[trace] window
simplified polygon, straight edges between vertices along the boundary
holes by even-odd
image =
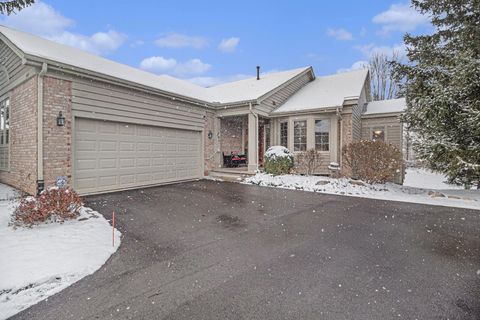
[[[285,147],[288,148],[288,122],[284,122],[280,123],[280,145]]]
[[[271,145],[271,139],[270,134],[271,136],[270,124],[266,124],[265,127],[265,150],[269,150],[268,149]]]
[[[316,120],[315,123],[315,149],[318,151],[329,151],[329,139],[330,125],[330,121],[328,120]]]
[[[0,102],[0,146],[4,146],[8,145],[9,141],[9,99],[7,99]]]
[[[295,121],[294,124],[294,151],[306,151],[307,140],[306,137],[306,130],[307,124],[306,126],[306,121]]]
[[[377,127],[372,129],[372,140],[375,141],[385,141],[385,132],[384,127]]]

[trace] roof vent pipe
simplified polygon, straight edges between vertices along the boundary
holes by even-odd
[[[257,80],[260,80],[260,66],[258,66],[256,67],[257,73]]]

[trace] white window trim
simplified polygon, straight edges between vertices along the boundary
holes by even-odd
[[[297,122],[305,121],[306,125],[306,150],[309,150],[309,140],[310,142],[309,133],[309,127],[310,129],[309,122],[309,117],[292,117],[289,126],[291,127],[291,131],[289,128],[289,133],[291,133],[291,136],[289,136],[289,148],[288,148],[292,153],[296,154],[301,153],[306,151],[295,151],[294,144],[295,139],[294,132],[294,123]]]
[[[322,154],[330,154],[332,150],[332,146],[334,142],[332,140],[333,135],[332,130],[333,127],[332,122],[334,121],[331,116],[314,116],[313,121],[313,145],[315,149],[315,121],[320,120],[326,120],[330,121],[329,128],[329,150],[327,151],[319,151],[321,150],[317,151]]]
[[[287,118],[288,119],[283,119],[278,122],[278,145],[282,145],[282,138],[281,140],[282,131],[281,127],[283,123],[286,123],[287,125],[287,139],[286,148],[289,149],[290,149],[290,141],[292,140],[290,136],[290,131],[291,125],[289,119]]]
[[[8,143],[6,144],[0,145],[0,148],[5,149],[7,149],[7,154],[8,152],[7,159],[7,163],[5,168],[0,167],[0,171],[9,172],[10,170],[11,149],[11,142],[12,138],[11,125],[12,120],[11,117],[11,108],[12,110],[11,104],[11,100],[10,93],[7,93],[0,97],[0,102],[6,101],[7,99],[9,100],[8,117],[10,123],[9,134]]]

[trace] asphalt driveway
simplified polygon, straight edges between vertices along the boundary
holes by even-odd
[[[107,216],[115,209],[119,229],[123,234],[122,245],[102,269],[54,296],[18,314],[15,319],[380,319],[480,319],[480,211],[469,210],[319,194],[212,181],[200,181],[87,198],[88,205]]]

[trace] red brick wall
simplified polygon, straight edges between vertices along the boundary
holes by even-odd
[[[221,119],[220,137],[221,141],[220,146],[221,152],[224,152],[225,154],[229,154],[233,151],[243,153],[242,146],[242,132],[243,120],[240,116],[238,117],[230,117]]]
[[[45,188],[54,185],[57,177],[66,175],[68,184],[71,184],[72,172],[72,111],[71,107],[72,89],[72,85],[70,81],[62,80],[50,77],[44,77],[44,102],[43,109],[44,113],[43,118],[43,130],[44,148],[43,152],[44,166],[44,176]],[[57,126],[56,120],[60,110],[66,119],[66,123],[64,127]]]
[[[0,171],[0,182],[5,183],[30,194],[36,194],[37,168],[37,77],[35,76],[21,84],[12,90],[10,94],[10,163],[8,171]]]

